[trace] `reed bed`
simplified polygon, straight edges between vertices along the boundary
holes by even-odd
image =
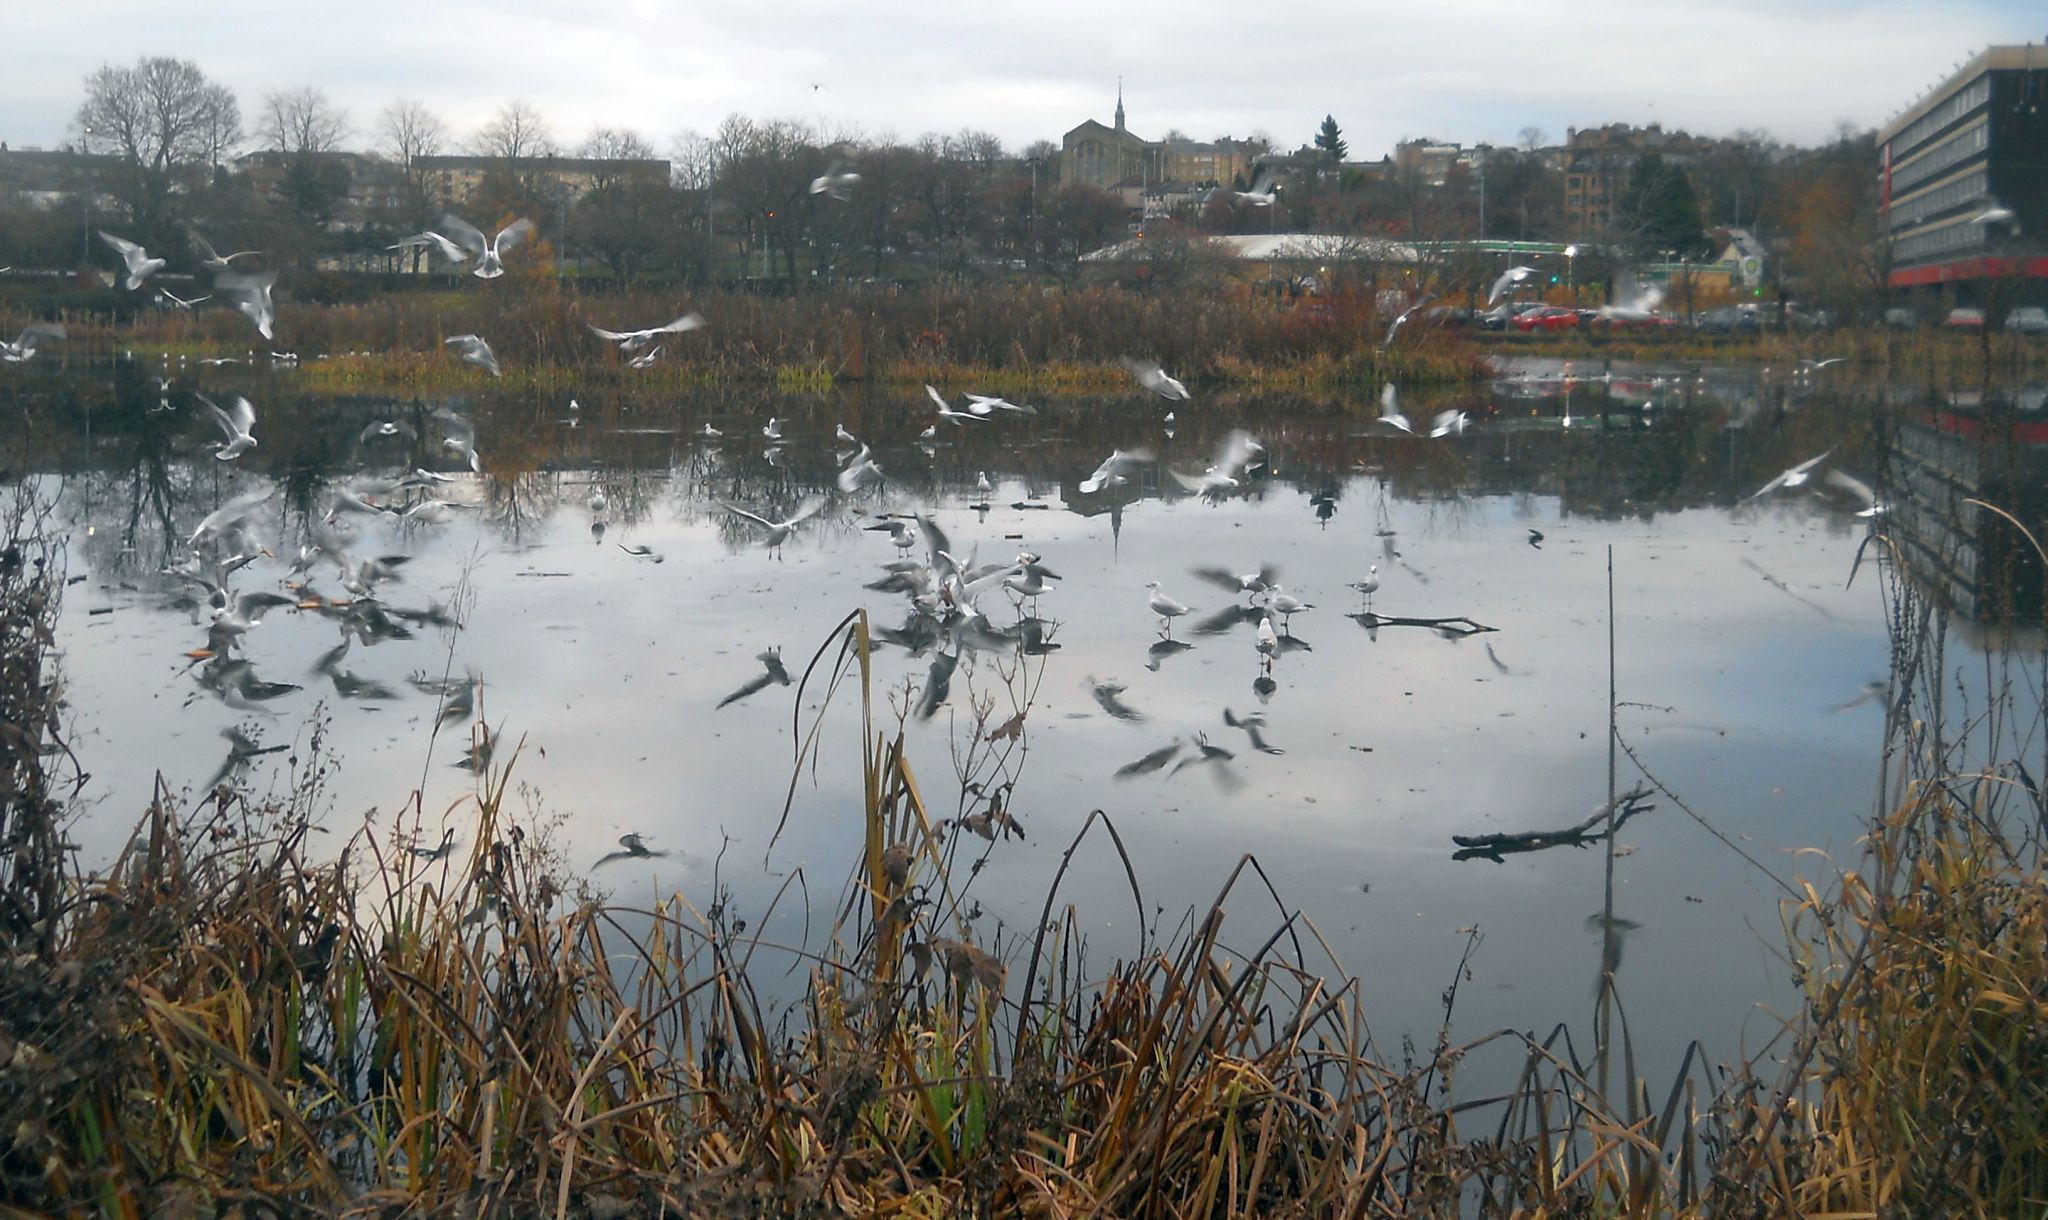
[[[1022,389],[1129,385],[1119,359],[1128,354],[1155,358],[1187,382],[1349,383],[1395,376],[1418,381],[1475,381],[1485,371],[1464,344],[1445,336],[1414,336],[1384,355],[1377,350],[1385,324],[1367,301],[1343,298],[1293,305],[1251,298],[1135,294],[1118,288],[937,284],[912,288],[864,287],[785,296],[738,293],[657,293],[642,289],[588,298],[550,281],[511,278],[449,291],[413,291],[342,304],[279,300],[275,345],[261,340],[240,315],[224,310],[138,313],[124,320],[92,311],[59,311],[78,343],[190,357],[284,348],[321,361],[316,376],[330,388],[432,387],[444,383],[473,384],[479,374],[443,352],[444,336],[477,332],[492,344],[510,381],[551,386],[598,378],[671,388],[768,381],[957,381],[969,373],[991,378],[976,384]],[[712,320],[703,330],[668,337],[657,364],[638,371],[586,328],[590,323],[612,329],[657,325],[692,309]]]
[[[1508,1030],[1454,1045],[1448,1022],[1467,963],[1455,964],[1435,1045],[1397,1059],[1380,1052],[1365,1018],[1366,986],[1330,968],[1311,916],[1288,907],[1250,856],[1227,873],[1211,906],[1100,971],[1086,960],[1084,931],[1105,913],[1078,909],[1053,882],[1037,924],[1006,945],[978,938],[960,915],[961,828],[996,839],[1031,700],[980,698],[940,811],[873,686],[866,618],[851,615],[814,656],[798,687],[795,775],[818,769],[829,706],[858,704],[860,837],[823,947],[773,944],[713,892],[705,904],[675,894],[637,908],[602,903],[563,876],[544,821],[518,811],[518,748],[503,748],[477,782],[464,848],[434,851],[426,809],[366,829],[341,851],[311,846],[327,763],[316,729],[295,747],[282,796],[260,804],[225,786],[182,808],[160,791],[130,845],[104,874],[78,873],[61,832],[69,759],[50,655],[63,558],[24,497],[0,569],[5,782],[0,881],[0,1215],[217,1216],[1407,1216],[2035,1215],[2048,1192],[2042,1063],[2048,1063],[2048,932],[2037,802],[1980,799],[2019,784],[1930,776],[1875,825],[1865,865],[1788,907],[1788,947],[1811,995],[1782,1057],[1709,1073],[1696,1055],[1657,1090],[1621,1063],[1583,1059],[1562,1030],[1543,1040]],[[1143,924],[1142,882],[1110,819],[1096,810],[1064,852],[1112,854]],[[1464,1094],[1460,1069],[1478,1055],[1508,1056],[1513,1085],[1489,1097]],[[798,962],[798,1001],[779,1014],[763,999]],[[792,875],[778,904],[816,881]]]

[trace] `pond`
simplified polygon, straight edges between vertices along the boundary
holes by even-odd
[[[1397,398],[1422,433],[1443,411],[1464,411],[1464,428],[1433,439],[1381,424],[1379,395],[1018,396],[1035,408],[950,424],[916,387],[798,395],[716,392],[670,402],[623,392],[421,400],[311,394],[293,367],[51,363],[10,368],[0,394],[24,420],[13,473],[52,496],[72,575],[59,638],[76,748],[90,777],[72,834],[88,866],[112,859],[160,783],[193,803],[223,774],[254,796],[286,790],[321,724],[325,844],[415,810],[421,847],[463,840],[474,813],[470,718],[440,715],[468,677],[523,803],[546,826],[568,870],[626,907],[679,889],[702,909],[721,897],[774,941],[797,946],[831,925],[861,843],[859,691],[804,671],[852,610],[873,624],[876,719],[907,732],[907,754],[935,818],[977,814],[999,793],[1019,833],[952,831],[975,937],[1010,948],[1035,925],[1063,853],[1094,808],[1114,821],[1143,893],[1136,904],[1108,838],[1085,839],[1059,893],[1082,912],[1097,965],[1205,907],[1246,852],[1272,883],[1232,894],[1225,940],[1253,948],[1298,909],[1364,992],[1381,1044],[1431,1037],[1473,928],[1481,936],[1454,1014],[1458,1032],[1588,1024],[1603,959],[1613,960],[1638,1056],[1667,1064],[1694,1037],[1718,1060],[1753,1051],[1779,1030],[1769,1007],[1790,1000],[1777,913],[1787,884],[1853,862],[1862,825],[1882,796],[1890,652],[1884,599],[1899,562],[1950,587],[1964,651],[1984,646],[1975,623],[2039,615],[2038,587],[1961,499],[1980,495],[2040,520],[2041,393],[2029,386],[1962,394],[1755,368],[1517,363],[1489,386]],[[1051,589],[1028,598],[992,580],[950,629],[882,583],[896,560],[933,561],[922,518],[962,568],[1035,554]],[[1460,859],[1453,837],[1555,830],[1583,822],[1609,795],[1610,654],[1623,791],[1651,776],[1662,790],[1617,835],[1610,914],[1604,845]],[[260,622],[213,640],[206,588],[176,574],[203,519],[240,498],[245,525],[202,535],[203,570],[246,538],[266,550],[224,582],[232,593],[284,592]],[[1308,608],[1278,615],[1264,651],[1256,598],[1197,577],[1199,568],[1273,577]],[[254,402],[256,447],[228,462],[197,393]],[[842,490],[842,428],[866,447],[881,476]],[[1187,487],[1233,448],[1252,462],[1209,496]],[[778,549],[733,506],[778,522],[816,505]],[[322,534],[348,551],[347,577],[329,554],[289,571],[300,547]],[[1114,450],[1151,453],[1100,488],[1089,477]],[[343,490],[386,508],[445,502],[413,513],[331,511]],[[1190,608],[1163,633],[1148,583]],[[1754,494],[1781,473],[1825,453],[1804,483]],[[816,761],[793,772],[797,748],[823,710]],[[446,438],[471,434],[480,474]],[[1875,519],[1900,545],[1867,547]],[[1891,506],[1873,519],[1858,482]],[[938,387],[962,411],[970,385]]]

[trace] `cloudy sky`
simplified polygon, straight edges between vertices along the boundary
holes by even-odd
[[[1755,127],[1797,144],[1822,141],[1841,121],[1872,128],[1985,45],[2048,39],[2048,7],[2035,0],[1456,0],[1446,3],[1327,0],[1033,0],[754,0],[708,4],[623,0],[585,10],[556,0],[432,3],[357,0],[313,6],[234,0],[185,5],[151,0],[82,0],[15,6],[0,85],[0,139],[18,148],[65,142],[89,71],[151,54],[186,58],[237,93],[250,127],[267,91],[315,85],[349,113],[359,147],[377,143],[377,114],[397,96],[422,100],[463,136],[516,96],[537,106],[562,144],[574,146],[599,124],[634,129],[665,151],[679,131],[709,132],[728,114],[803,120],[835,133],[910,138],[927,131],[989,130],[1013,148],[1059,135],[1086,117],[1109,121],[1120,75],[1132,130],[1151,138],[1174,128],[1198,138],[1265,132],[1285,147],[1307,142],[1326,112],[1340,121],[1354,157],[1377,155],[1407,136],[1510,144],[1531,125],[1560,140],[1567,127],[1628,120],[1715,135]]]

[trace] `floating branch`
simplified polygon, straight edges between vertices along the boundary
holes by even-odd
[[[1508,834],[1452,835],[1453,841],[1461,849],[1452,856],[1454,860],[1481,858],[1504,864],[1504,855],[1544,850],[1567,845],[1581,848],[1606,839],[1632,816],[1656,808],[1645,802],[1651,791],[1646,785],[1639,785],[1610,804],[1603,804],[1581,823],[1565,829]],[[1614,817],[1611,826],[1602,826],[1612,810]]]
[[[1369,630],[1387,626],[1416,627],[1432,629],[1448,636],[1463,637],[1499,631],[1498,629],[1478,622],[1466,616],[1439,618],[1419,618],[1381,615],[1368,610],[1347,615]]]

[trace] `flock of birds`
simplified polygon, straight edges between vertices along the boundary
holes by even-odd
[[[374,420],[357,437],[366,465],[392,466],[399,454],[428,459],[384,475],[361,475],[331,488],[277,585],[240,591],[235,583],[276,552],[264,535],[276,487],[233,497],[199,522],[166,575],[193,590],[185,603],[205,630],[205,642],[186,653],[200,689],[232,708],[256,713],[302,686],[260,676],[245,645],[269,613],[317,613],[336,624],[338,640],[311,669],[343,700],[383,701],[401,697],[400,686],[347,668],[352,649],[410,637],[421,627],[458,628],[457,617],[442,605],[404,606],[391,599],[388,586],[402,581],[409,557],[391,549],[389,535],[455,521],[473,509],[450,465],[479,476],[486,469],[471,419],[442,406],[422,416]],[[926,720],[946,704],[962,658],[977,653],[1040,655],[1055,650],[1056,623],[1037,614],[1039,600],[1057,590],[1061,574],[1029,548],[990,563],[959,547],[930,514],[860,511],[897,552],[867,589],[906,597],[903,624],[875,630],[875,639],[928,662],[911,713]],[[1260,698],[1271,696],[1276,659],[1309,646],[1291,633],[1292,619],[1316,607],[1282,586],[1273,567],[1246,572],[1202,566],[1191,575],[1231,596],[1229,607],[1196,621],[1201,635],[1249,627]],[[1075,486],[1083,496],[1118,488],[1157,464],[1183,491],[1214,502],[1243,494],[1266,462],[1266,447],[1248,430],[1228,431],[1200,471],[1167,466],[1150,447],[1116,448]],[[474,263],[473,276],[489,281],[504,275],[503,257],[533,233],[531,221],[517,220],[491,237],[452,214],[393,248],[421,249],[450,264]],[[476,675],[411,673],[406,683],[435,700],[433,730],[470,728],[470,744],[457,766],[479,771],[491,762],[495,732],[476,718],[480,681]],[[256,252],[218,253],[195,231],[195,250],[214,274],[212,294],[170,304],[187,310],[212,297],[247,315],[266,339],[272,338],[274,272],[245,273],[234,264]],[[917,438],[928,454],[941,429],[989,429],[1038,409],[994,395],[967,394],[956,400],[927,384],[933,416]],[[1117,778],[1204,767],[1230,785],[1232,752],[1197,731],[1116,770]],[[259,446],[257,410],[245,396],[227,396],[226,406],[196,391],[191,397],[220,438],[212,457],[231,463]],[[1462,409],[1440,411],[1424,426],[1404,414],[1396,386],[1383,387],[1378,418],[1360,435],[1439,441],[1462,436],[1474,425]],[[760,547],[774,556],[831,502],[813,495],[786,513],[720,501],[718,509],[755,532]],[[707,325],[695,312],[638,329],[588,328],[637,366],[653,362],[667,340]],[[1868,485],[1825,465],[1831,450],[1776,475],[1751,500],[1820,481],[1861,501],[1865,518],[1884,512]],[[855,498],[888,478],[870,446],[841,426],[836,429],[838,493]],[[1144,587],[1146,607],[1159,623],[1147,668],[1190,646],[1175,636],[1175,621],[1196,613],[1155,579]],[[776,647],[755,657],[760,670],[716,704],[721,709],[792,680]],[[1126,359],[1133,381],[1170,406],[1191,400],[1188,388],[1153,361]],[[214,782],[235,782],[266,749],[246,727],[226,731],[230,749]],[[165,263],[134,243],[101,233],[124,261],[126,288],[139,291]],[[444,339],[455,356],[497,377],[503,371],[485,338],[465,333]],[[1264,716],[1224,709],[1224,722],[1260,753],[1276,754]],[[59,325],[38,323],[0,349],[7,362],[29,360],[41,344],[66,337]],[[1135,720],[1119,682],[1088,680],[1092,696],[1109,716]],[[1352,616],[1370,626],[1381,566],[1348,585],[1368,609]],[[841,197],[859,175],[838,166],[812,184],[813,192]],[[632,833],[598,863],[664,854]],[[600,486],[588,498],[594,535],[601,540],[610,505]],[[758,428],[770,459],[785,441],[780,418]],[[650,547],[619,545],[627,556],[659,563],[664,558]],[[986,509],[994,490],[985,471],[977,479],[978,508]],[[998,623],[983,610],[999,598],[1013,610]],[[1409,567],[1383,530],[1384,559]],[[415,850],[430,859],[446,853],[454,840]],[[1513,268],[1495,286],[1496,296],[1518,282]],[[724,432],[705,422],[700,436],[715,444]],[[1176,418],[1170,409],[1161,423],[1171,439]],[[1528,545],[1540,548],[1544,535],[1531,528]]]

